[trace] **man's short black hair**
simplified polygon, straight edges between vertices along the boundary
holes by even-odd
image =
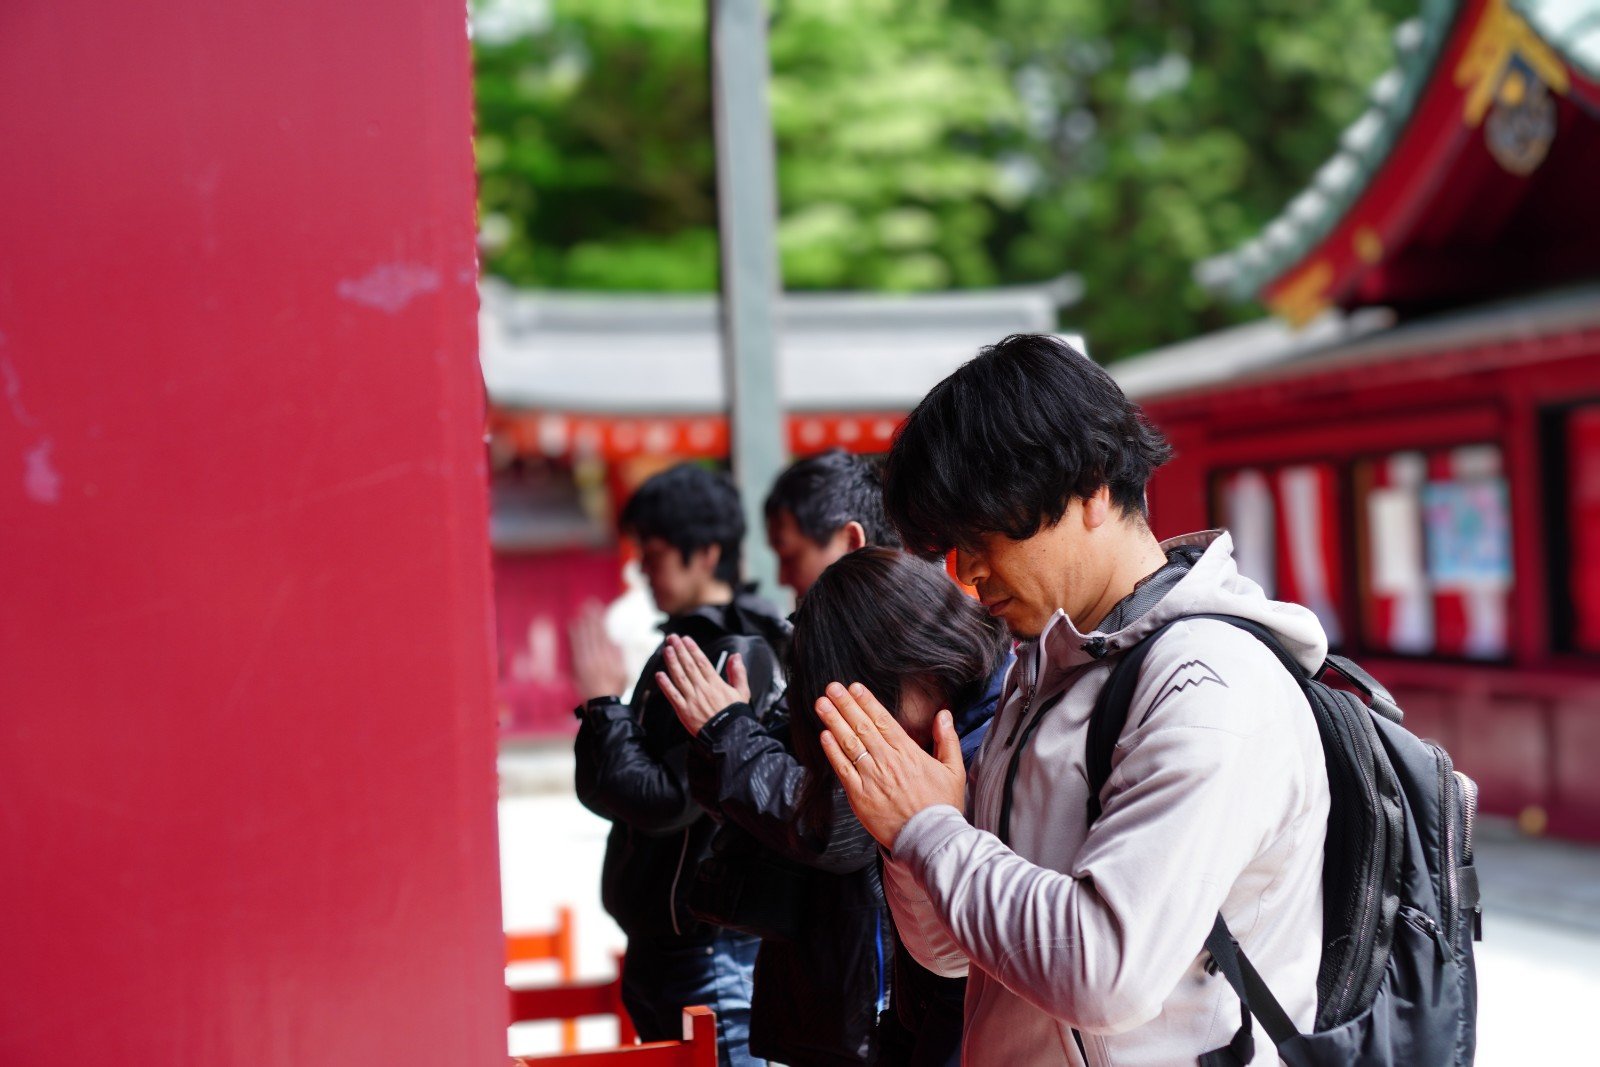
[[[1017,334],[988,347],[933,388],[914,410],[891,447],[885,470],[887,513],[912,551],[933,554],[977,546],[983,534],[998,533],[1020,541],[1061,518],[1070,500],[1090,497],[1103,485],[1109,487],[1112,502],[1126,515],[1148,520],[1144,493],[1151,474],[1172,455],[1170,447],[1103,369],[1054,336]]]
[[[652,476],[639,486],[622,511],[619,524],[623,531],[641,540],[656,536],[680,551],[686,565],[692,553],[713,545],[721,547],[715,578],[736,585],[740,576],[741,545],[746,526],[738,491],[728,476],[693,463],[685,463]]]
[[[763,510],[769,523],[785,511],[792,515],[800,531],[817,545],[824,545],[851,520],[862,524],[867,544],[898,548],[901,540],[884,513],[882,477],[875,463],[837,448],[796,461],[779,475],[765,501]]]

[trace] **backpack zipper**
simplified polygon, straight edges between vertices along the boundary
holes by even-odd
[[[1441,844],[1441,884],[1444,891],[1440,906],[1442,924],[1453,950],[1456,939],[1456,924],[1459,907],[1458,863],[1457,852],[1460,818],[1459,786],[1450,757],[1442,747],[1434,745],[1439,778],[1442,821]]]
[[[1463,818],[1464,832],[1462,854],[1466,863],[1471,864],[1473,857],[1473,831],[1478,802],[1478,792],[1475,782],[1458,772],[1454,772],[1461,790],[1463,802]]]
[[[1476,783],[1459,771],[1453,771],[1452,775],[1455,780],[1460,806],[1462,833],[1460,860],[1463,866],[1473,864],[1473,832],[1478,803],[1478,789]],[[1482,907],[1480,899],[1473,911],[1471,933],[1463,935],[1463,944],[1467,944],[1469,940],[1482,940]]]
[[[1364,967],[1356,967],[1350,969],[1339,989],[1333,1005],[1333,1018],[1344,1019],[1348,1014],[1349,1003],[1356,989],[1356,982]],[[1372,910],[1376,906],[1378,893],[1375,886],[1368,884],[1363,889],[1355,929],[1365,930]],[[1370,749],[1357,753],[1356,762],[1370,802],[1378,797],[1377,785],[1370,774]],[[1358,730],[1351,730],[1348,735],[1364,748],[1369,744],[1365,734]],[[1360,946],[1362,950],[1355,958],[1364,962],[1370,954],[1369,946]],[[1341,701],[1336,701],[1339,712],[1347,716],[1351,710]],[[1385,854],[1375,869],[1384,869],[1389,861]],[[1368,714],[1368,710],[1363,706],[1357,714]]]
[[[1398,913],[1401,920],[1409,923],[1424,933],[1447,955],[1451,952],[1448,939],[1437,923],[1425,913],[1416,909],[1404,907]]]

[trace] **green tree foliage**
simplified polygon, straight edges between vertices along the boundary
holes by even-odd
[[[993,284],[1000,276],[988,242],[1000,216],[1019,210],[994,155],[1016,132],[1022,114],[986,31],[950,17],[943,0],[800,0],[779,5],[769,36],[773,65],[770,99],[780,163],[780,248],[786,284],[795,288],[930,289]],[[481,191],[492,270],[525,284],[598,288],[705,289],[716,287],[714,169],[707,67],[705,0],[650,0],[648,4],[558,0],[541,31],[476,45]]]
[[[1275,214],[1331,152],[1340,129],[1360,111],[1367,86],[1393,59],[1387,34],[1414,6],[1406,0],[771,0],[772,115],[779,154],[780,248],[787,287],[922,290],[1042,280],[1070,271],[1083,275],[1087,297],[1067,315],[1103,359],[1192,335],[1256,312],[1222,305],[1190,280],[1194,262],[1243,242]],[[551,0],[521,33],[480,34],[475,44],[483,227],[489,269],[524,285],[599,289],[707,290],[716,283],[715,205],[704,0]]]
[[[1370,83],[1394,61],[1389,35],[1399,19],[1416,9],[1412,0],[966,0],[953,12],[983,25],[998,44],[1031,120],[1023,149],[1038,168],[1035,189],[997,251],[1009,279],[1076,269],[1086,280],[1087,300],[1070,314],[1102,358],[1125,355],[1260,314],[1255,308],[1229,307],[1194,284],[1190,270],[1199,260],[1235,248],[1270,220],[1333,152],[1340,130],[1361,112]]]
[[[482,223],[490,270],[524,285],[597,289],[704,290],[716,285],[715,205],[703,4],[691,0],[580,0],[556,4],[545,22],[513,37],[475,42],[478,158]]]

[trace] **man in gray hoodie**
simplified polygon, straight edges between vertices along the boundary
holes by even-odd
[[[859,817],[887,852],[886,891],[908,951],[936,973],[969,976],[963,1056],[967,1064],[1216,1067],[1247,1062],[1229,1043],[1240,1024],[1240,1005],[1223,976],[1209,972],[1203,944],[1219,911],[1299,1028],[1312,1023],[1322,936],[1322,859],[1329,800],[1322,750],[1311,712],[1295,680],[1254,637],[1220,621],[1181,621],[1156,642],[1144,663],[1094,824],[1089,826],[1085,742],[1091,709],[1118,656],[1170,621],[1200,614],[1238,615],[1269,627],[1297,660],[1313,670],[1326,656],[1326,637],[1312,612],[1270,599],[1234,566],[1228,534],[1208,531],[1159,543],[1149,529],[1144,486],[1171,451],[1104,371],[1054,337],[1023,335],[994,344],[933,389],[910,416],[886,468],[886,509],[912,551],[955,552],[958,573],[1022,643],[991,730],[968,779],[947,714],[936,723],[936,755],[926,755],[864,688],[832,686],[816,708],[829,729],[823,743]],[[1253,1063],[1276,1062],[1269,1043],[1260,1041]]]

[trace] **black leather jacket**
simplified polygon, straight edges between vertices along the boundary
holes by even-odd
[[[878,1062],[877,1015],[888,999],[892,970],[892,940],[875,844],[851,811],[841,789],[835,787],[830,825],[816,834],[798,827],[799,801],[807,773],[788,750],[787,715],[775,714],[760,722],[750,706],[737,703],[703,726],[690,752],[689,769],[692,792],[704,807],[719,812],[725,823],[720,833],[748,838],[732,848],[763,849],[806,867],[804,909],[798,936],[789,940],[764,939],[757,957],[750,1029],[750,1052],[761,1058],[795,1065],[852,1065]]]
[[[658,649],[644,668],[629,704],[613,702],[583,710],[575,747],[577,797],[587,808],[612,821],[602,873],[602,902],[629,938],[709,938],[711,929],[691,918],[683,904],[694,870],[706,854],[715,826],[704,807],[690,795],[686,765],[691,740],[653,678],[662,667],[663,649]],[[662,631],[692,637],[715,663],[725,652],[743,654],[756,704],[765,713],[781,696],[783,684],[779,663],[790,626],[773,605],[743,588],[729,605],[708,605],[667,620]]]
[[[757,960],[749,1046],[753,1054],[782,1063],[812,1065],[938,1063],[958,1059],[965,979],[939,979],[899,952],[883,893],[877,845],[852,812],[841,788],[835,785],[827,828],[813,833],[799,827],[799,802],[807,774],[789,750],[786,709],[774,709],[762,722],[747,704],[727,708],[704,726],[691,747],[688,766],[693,796],[725,821],[720,834],[742,834],[748,847],[762,848],[809,868],[806,915],[799,938],[763,941]],[[955,724],[969,764],[995,712],[1010,658],[1008,654],[975,704],[957,711]],[[879,1019],[891,999],[899,1010]]]

